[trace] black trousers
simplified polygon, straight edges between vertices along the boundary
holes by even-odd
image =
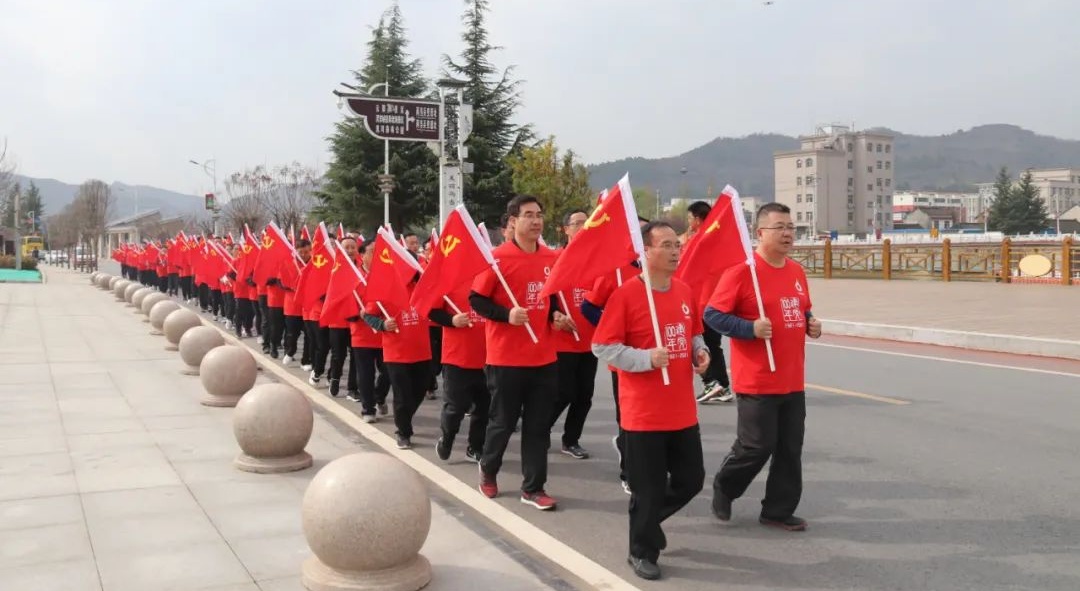
[[[621,427],[621,418],[619,398],[618,375],[616,371],[611,371],[612,390],[614,399],[615,414],[617,433],[615,440],[615,445],[619,455],[619,464],[620,480],[626,482],[628,479],[625,463],[626,448],[625,441],[625,433]]]
[[[210,307],[210,292],[208,284],[204,283],[198,284],[198,296],[200,309],[204,311],[208,311]]]
[[[430,360],[412,363],[385,363],[393,392],[394,421],[397,435],[410,439],[413,435],[412,418],[424,399],[430,372]]]
[[[721,386],[726,388],[730,386],[730,380],[727,371],[726,363],[722,346],[722,335],[707,326],[705,326],[704,337],[705,343],[708,347],[711,360],[708,368],[703,375],[703,381],[707,384],[712,381],[718,382]]]
[[[702,490],[705,475],[700,430],[698,424],[682,430],[653,432],[626,431],[627,467],[632,494],[629,504],[629,552],[632,556],[656,562],[663,538],[661,523],[682,508]]]
[[[252,334],[253,321],[254,315],[254,304],[252,300],[245,298],[237,298],[234,320],[236,333],[240,337],[242,328],[248,335]]]
[[[552,363],[544,366],[533,367],[488,366],[488,383],[492,398],[489,423],[481,461],[481,470],[488,475],[497,475],[502,466],[503,456],[518,420],[522,418],[521,439],[521,453],[523,477],[522,492],[534,493],[544,489],[547,476],[547,453],[550,447],[550,429],[558,378],[556,364]]]
[[[214,289],[210,291],[210,300],[211,310],[215,317],[221,314],[223,307],[223,292],[219,289]]]
[[[290,316],[286,315],[284,318],[284,325],[285,329],[283,346],[285,355],[295,357],[297,353],[299,338],[304,329],[304,321],[302,316]],[[309,352],[310,354],[308,341],[305,337],[304,357],[300,360],[302,365],[310,364]]]
[[[376,348],[368,348],[352,347],[351,351],[349,383],[347,389],[351,391],[356,391],[360,394],[362,409],[361,415],[374,415],[378,404],[385,403],[390,387],[390,381],[386,366],[383,361],[383,350]]]
[[[222,316],[230,320],[235,318],[236,301],[233,292],[223,292],[222,295],[223,299]]]
[[[437,376],[442,372],[441,354],[442,338],[442,326],[431,326],[429,329],[429,338],[432,355],[430,371],[430,379],[427,391],[435,392],[438,388]]]
[[[275,351],[281,348],[285,332],[285,316],[283,307],[267,307],[267,315],[269,319],[269,340],[270,350]]]
[[[552,417],[552,430],[565,410],[566,412],[562,445],[566,447],[578,445],[587,417],[592,405],[598,359],[590,352],[558,352],[557,357],[558,379],[558,393],[555,408]]]
[[[771,461],[761,513],[763,517],[780,520],[791,516],[799,504],[802,490],[802,475],[801,456],[804,438],[806,409],[804,391],[780,395],[753,395],[737,394],[737,437],[729,454],[725,458],[713,481],[714,494],[721,493],[730,499],[739,498],[771,457]]]
[[[169,284],[169,278],[167,274],[163,276],[158,276],[156,286],[161,293],[167,293]]]
[[[451,445],[459,431],[464,416],[474,404],[475,407],[469,421],[468,448],[480,452],[483,448],[489,421],[489,414],[491,399],[486,377],[482,369],[466,369],[448,363],[442,366],[445,373],[444,378],[443,406],[440,419],[442,435],[445,443]]]
[[[270,323],[270,319],[267,296],[265,294],[258,295],[257,304],[255,315],[255,324],[259,333],[263,338],[263,348],[266,349],[266,341],[271,334]]]
[[[194,297],[193,276],[182,276],[180,279],[180,287],[183,299],[188,300]]]
[[[328,373],[328,378],[332,380],[340,380],[342,376],[346,357],[351,353],[351,338],[350,329],[346,328],[329,328],[330,367]]]
[[[178,273],[170,273],[168,276],[168,288],[167,293],[172,296],[176,296],[178,293],[180,283],[180,279]]]
[[[306,333],[311,335],[311,340],[315,347],[312,361],[314,377],[319,378],[324,374],[326,366],[326,362],[330,349],[330,329],[327,327],[320,327],[318,321],[305,321]]]

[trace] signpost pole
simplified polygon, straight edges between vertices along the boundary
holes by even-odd
[[[384,173],[388,179],[384,187],[384,227],[390,224],[389,214],[390,204],[390,193],[392,189],[389,182],[390,174],[390,144],[389,139],[384,139]],[[389,98],[389,75],[387,66],[386,79],[384,86],[384,96]]]

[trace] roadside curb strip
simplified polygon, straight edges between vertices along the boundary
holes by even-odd
[[[939,329],[821,319],[824,334],[917,343],[1003,353],[1080,360],[1080,342],[1075,341]]]

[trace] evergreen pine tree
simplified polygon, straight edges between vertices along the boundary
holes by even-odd
[[[1015,207],[1017,214],[1016,233],[1022,234],[1043,232],[1049,227],[1049,217],[1045,201],[1040,195],[1038,187],[1034,186],[1032,172],[1028,169],[1021,177],[1018,185],[1014,190],[1016,203]]]
[[[21,214],[25,222],[24,228],[30,232],[36,232],[41,231],[41,227],[43,214],[43,203],[39,187],[38,189],[32,180],[26,193],[22,198],[20,205]],[[33,227],[29,221],[31,212],[33,215]]]
[[[513,123],[514,113],[520,105],[519,82],[511,78],[513,67],[508,67],[500,73],[491,60],[491,54],[499,48],[490,44],[485,26],[485,14],[489,9],[489,0],[467,0],[462,19],[465,28],[462,36],[465,46],[458,62],[444,55],[444,63],[447,74],[468,82],[464,91],[465,101],[473,106],[474,114],[472,133],[466,143],[469,149],[468,161],[474,164],[473,173],[465,178],[465,201],[472,215],[494,227],[505,210],[506,203],[513,193],[512,171],[506,160],[508,155],[515,153],[532,137],[530,128]]]
[[[370,231],[383,223],[383,196],[378,186],[378,176],[384,172],[384,142],[368,133],[360,119],[349,117],[335,124],[334,132],[329,139],[333,156],[326,173],[326,183],[318,195],[323,204],[314,213],[330,222],[343,222],[347,227]],[[428,83],[423,76],[420,60],[409,58],[406,50],[407,39],[400,7],[396,2],[383,14],[368,43],[368,58],[361,69],[353,72],[357,87],[366,92],[373,85],[389,81],[390,96],[418,98],[427,95]],[[403,230],[406,225],[425,227],[428,220],[437,214],[438,202],[437,159],[423,142],[390,141],[390,170],[395,179],[395,188],[391,194],[390,220],[396,229]],[[386,91],[381,88],[375,91],[376,96]]]

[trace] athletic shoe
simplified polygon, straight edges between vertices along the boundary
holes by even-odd
[[[359,392],[353,390],[349,390],[346,397],[349,401],[356,402],[361,402],[361,398]]]
[[[497,481],[495,476],[490,476],[484,473],[482,467],[478,462],[478,469],[480,476],[480,480],[478,488],[482,494],[489,498],[495,498],[498,494],[498,488]]]
[[[379,415],[383,415],[384,416],[388,415],[388,407],[387,405],[384,401],[383,403],[379,403],[377,406]]]
[[[412,449],[410,438],[398,435],[397,438],[397,448],[400,450],[407,450]]]
[[[706,383],[702,392],[696,396],[696,401],[699,403],[705,403],[719,396],[719,394],[721,387],[718,381],[713,380]]]
[[[783,519],[771,519],[763,516],[759,517],[759,523],[766,526],[779,528],[788,531],[805,531],[809,525],[805,520],[793,515]]]
[[[471,447],[468,447],[465,454],[466,459],[473,462],[478,463],[480,462],[480,451],[477,450]]]
[[[340,380],[331,378],[329,381],[329,392],[332,397],[337,397],[339,394]]]
[[[544,511],[554,510],[557,506],[556,500],[547,495],[542,489],[533,493],[522,492],[520,499],[521,503],[532,506],[537,509]]]
[[[630,495],[632,495],[632,491],[628,482],[628,481],[624,480],[620,480],[622,488],[625,494]]]
[[[269,355],[272,357],[270,358],[276,359],[279,357],[279,353],[278,349],[274,348],[271,348]]]
[[[440,437],[435,444],[435,448],[438,456],[441,460],[445,461],[449,460],[452,449],[452,443],[448,443],[444,437]]]
[[[321,376],[316,376],[313,372],[309,378],[308,383],[316,388],[320,387],[320,382]]]
[[[560,452],[579,460],[588,459],[590,456],[588,452],[578,445],[573,445],[569,446],[563,445]]]
[[[722,393],[717,399],[718,402],[725,403],[735,400],[736,394],[729,388],[724,388]]]
[[[282,365],[284,366],[288,366],[294,361],[293,357],[287,354],[283,356],[282,361]]]
[[[661,576],[661,572],[659,566],[653,561],[646,559],[632,556],[628,556],[627,561],[632,567],[635,574],[639,577],[648,580],[658,580]]]
[[[364,423],[371,424],[376,423],[378,420],[376,416],[372,414],[361,414],[361,418]]]
[[[732,500],[728,498],[719,491],[714,491],[714,496],[712,500],[712,511],[715,517],[721,521],[725,522],[730,521],[732,512]]]
[[[308,372],[312,371],[313,367],[313,365],[309,364],[303,364],[305,365],[301,365],[301,369],[306,372]]]
[[[261,335],[260,335],[256,337],[256,342],[261,345],[263,343],[263,339]]]

